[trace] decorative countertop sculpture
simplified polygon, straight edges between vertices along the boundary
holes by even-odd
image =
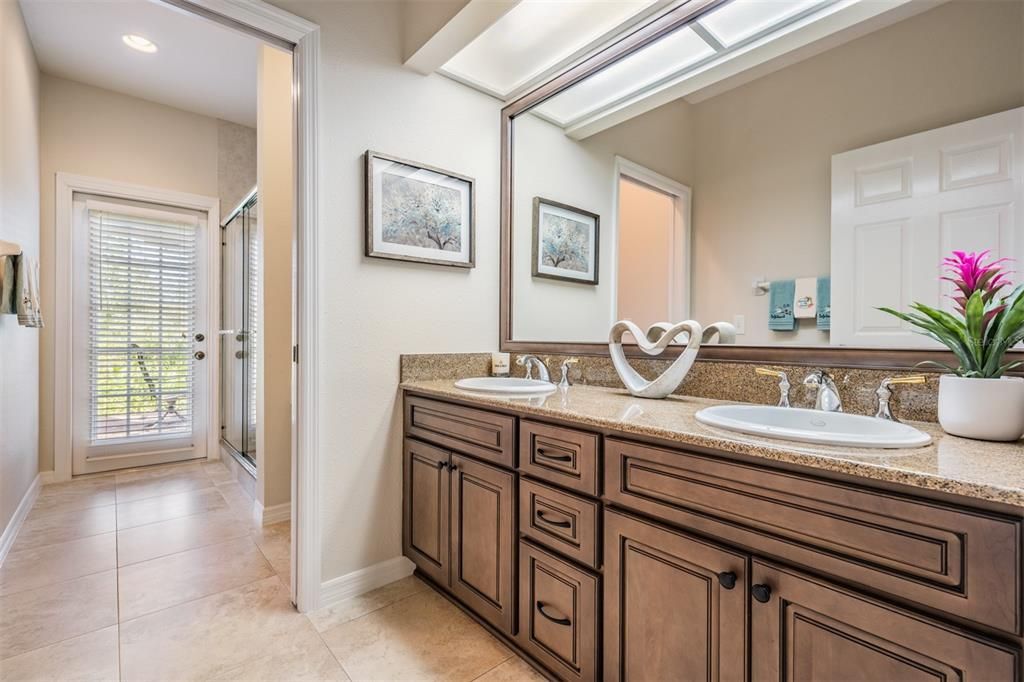
[[[735,326],[725,322],[718,322],[704,327],[697,321],[689,320],[673,324],[662,322],[653,324],[646,333],[630,320],[621,320],[612,326],[609,336],[609,346],[612,362],[622,382],[633,396],[644,398],[660,399],[672,394],[685,378],[693,365],[702,344],[707,343],[717,334],[722,344],[735,342]],[[685,343],[683,351],[661,375],[652,381],[647,381],[630,365],[623,347],[622,338],[627,331],[635,338],[639,348],[648,355],[655,356],[659,355],[674,342]]]

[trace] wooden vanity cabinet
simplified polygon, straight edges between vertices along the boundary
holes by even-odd
[[[424,575],[449,591],[482,618],[510,636],[514,631],[515,567],[515,476],[512,472],[411,439],[406,439],[404,459],[404,511],[403,538],[404,552]]]
[[[901,680],[1020,681],[1021,675],[1024,532],[1023,515],[936,500],[926,496],[755,463],[686,448],[643,443],[609,430],[603,435],[517,416],[512,408],[490,411],[412,395],[406,402],[406,442],[404,468],[404,549],[421,573],[506,637],[505,641],[562,681],[658,681]]]
[[[695,537],[618,512],[605,513],[604,638],[604,667],[606,680],[744,680],[747,674],[747,556]]]
[[[793,570],[754,559],[751,572],[751,643],[752,682],[787,680],[954,680],[973,681],[1018,680],[1020,673],[1020,651],[962,629],[956,628]]]

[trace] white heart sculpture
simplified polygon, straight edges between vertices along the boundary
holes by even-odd
[[[637,397],[659,399],[670,395],[683,381],[694,363],[701,346],[717,334],[721,343],[733,343],[735,339],[735,327],[727,322],[718,322],[703,328],[698,321],[688,320],[671,325],[665,322],[655,323],[645,333],[631,321],[624,320],[613,324],[609,336],[609,346],[612,362],[620,378],[630,393]],[[684,350],[668,368],[655,380],[647,381],[631,367],[627,359],[622,344],[622,336],[628,332],[635,338],[640,349],[651,357],[659,355],[676,340],[687,343]]]

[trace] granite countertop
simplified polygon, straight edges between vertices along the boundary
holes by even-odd
[[[899,450],[871,449],[815,445],[750,436],[703,425],[695,419],[695,413],[705,407],[728,402],[685,396],[671,396],[661,401],[631,397],[624,389],[577,386],[542,397],[516,398],[489,395],[456,389],[451,379],[403,382],[401,388],[423,394],[515,410],[523,413],[572,421],[581,425],[612,429],[628,434],[641,435],[807,467],[1011,505],[1024,509],[1024,444],[977,441],[946,435],[936,423],[910,422],[933,437],[932,445],[920,448]]]

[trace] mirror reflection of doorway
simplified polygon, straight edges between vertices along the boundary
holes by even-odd
[[[256,351],[259,286],[259,243],[257,225],[257,193],[255,187],[229,216],[222,226],[221,260],[222,264],[222,296],[220,336],[222,369],[220,391],[221,413],[221,441],[244,467],[255,473],[256,465],[257,374]]]
[[[690,273],[689,212],[690,190],[685,186],[620,158],[617,163],[617,225],[616,274],[615,319],[630,319],[644,329],[657,322],[674,323],[688,318],[690,311]]]

